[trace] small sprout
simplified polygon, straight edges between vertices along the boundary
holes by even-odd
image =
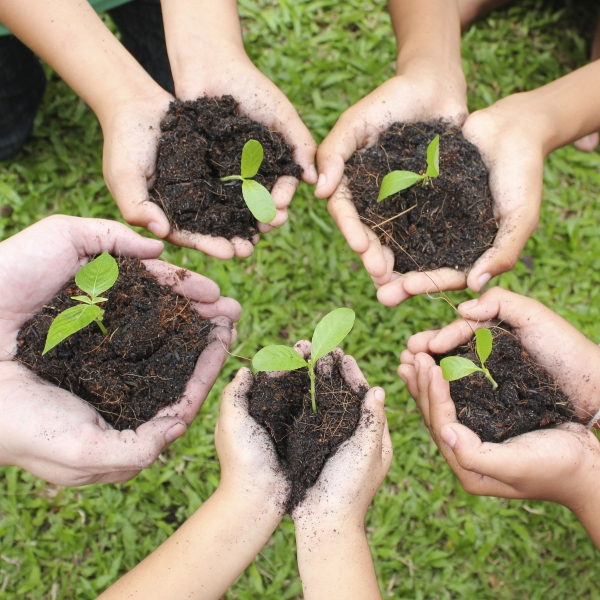
[[[440,365],[442,369],[443,377],[446,381],[452,381],[460,379],[470,375],[476,372],[482,372],[492,385],[494,390],[498,389],[498,385],[492,377],[489,371],[485,366],[485,362],[491,354],[493,342],[491,333],[489,329],[480,329],[475,332],[476,342],[476,352],[481,363],[481,368],[469,359],[455,356],[445,358],[440,361]]]
[[[304,360],[295,350],[286,346],[276,345],[266,347],[260,350],[254,357],[252,363],[256,371],[271,371],[294,370],[307,366],[311,383],[310,393],[311,391],[312,410],[316,415],[317,411],[315,392],[315,366],[317,361],[331,352],[348,334],[354,325],[355,315],[353,310],[346,308],[339,308],[326,315],[317,325],[313,334],[311,345],[311,356],[308,361]]]
[[[410,187],[420,181],[425,185],[429,183],[430,178],[437,178],[439,175],[439,142],[440,140],[439,135],[432,140],[427,149],[427,167],[426,172],[422,175],[408,171],[392,171],[384,177],[381,185],[377,201],[380,202],[390,196]]]
[[[42,355],[46,353],[69,336],[84,328],[94,321],[106,336],[108,332],[103,322],[103,318],[105,311],[97,305],[106,301],[108,299],[99,295],[110,289],[118,278],[119,270],[116,260],[105,251],[98,257],[81,268],[76,275],[75,280],[78,287],[90,296],[73,296],[72,299],[83,303],[67,309],[58,315],[51,324],[48,332],[45,346]]]
[[[234,175],[221,178],[223,182],[238,180],[242,181],[242,194],[248,208],[256,219],[264,223],[269,223],[276,217],[276,209],[274,201],[270,193],[266,188],[256,181],[252,179],[257,173],[263,161],[264,153],[262,145],[256,140],[251,139],[247,142],[242,150],[241,165],[241,175]]]

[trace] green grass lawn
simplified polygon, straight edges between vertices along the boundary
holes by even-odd
[[[418,297],[392,310],[377,304],[372,283],[328,216],[324,202],[314,200],[310,187],[302,185],[293,203],[288,224],[263,238],[251,259],[223,262],[171,246],[163,257],[216,279],[223,293],[237,298],[244,307],[235,354],[250,356],[263,345],[307,337],[323,314],[344,304],[357,312],[357,324],[343,347],[357,358],[371,384],[382,385],[388,392],[388,417],[395,450],[394,464],[367,516],[367,528],[383,597],[407,599],[470,598],[542,599],[599,598],[597,553],[580,525],[567,509],[547,503],[473,497],[464,492],[438,452],[396,372],[401,351],[411,333],[449,323],[455,317],[446,303]],[[213,492],[219,481],[219,466],[212,442],[220,392],[243,362],[230,358],[194,425],[152,467],[127,484],[68,489],[48,485],[17,468],[0,468],[0,599],[91,599],[154,549]],[[395,46],[384,0],[240,0],[247,45],[251,58],[290,98],[317,139],[321,141],[342,111],[393,74]],[[520,262],[513,272],[498,277],[494,283],[541,300],[600,344],[600,156],[564,148],[547,159],[541,224],[523,253],[532,258],[533,269]],[[14,208],[11,218],[0,217],[0,240],[54,212],[90,217],[120,218],[101,176],[102,135],[95,117],[54,74],[30,142],[17,160],[0,164],[0,205]],[[495,14],[464,36],[463,55],[472,109],[484,107],[502,96],[541,85],[586,62],[590,11],[581,29],[576,2],[524,0],[519,6]],[[266,547],[228,593],[226,598],[300,598],[293,525],[287,517]],[[466,299],[468,293],[451,293],[454,303]]]

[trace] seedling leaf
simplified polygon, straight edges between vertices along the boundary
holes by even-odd
[[[74,296],[70,298],[72,299],[87,304],[91,304],[93,303],[91,299],[87,296]]]
[[[281,345],[272,345],[264,348],[257,352],[252,361],[253,367],[258,371],[270,371],[293,370],[308,366],[306,361],[292,348]]]
[[[427,164],[426,177],[439,177],[439,145],[440,139],[438,134],[432,141],[429,145],[427,151]]]
[[[326,315],[316,326],[312,339],[312,343],[311,358],[314,363],[321,358],[325,356],[335,348],[348,334],[351,330],[353,326],[355,318],[355,314],[353,310],[346,308],[339,308]]]
[[[61,313],[55,318],[50,327],[48,332],[45,346],[42,354],[46,354],[51,349],[68,337],[92,323],[102,312],[102,309],[96,305],[82,304],[67,309]]]
[[[78,287],[91,296],[95,297],[113,286],[118,277],[119,271],[116,260],[106,251],[80,269],[76,275],[75,280]]]
[[[264,153],[262,145],[256,140],[249,140],[244,146],[241,159],[241,175],[243,179],[255,177],[263,161]]]
[[[419,181],[423,180],[423,176],[409,171],[392,171],[384,177],[381,185],[377,201],[380,202],[386,198],[398,192],[410,187]]]
[[[471,360],[461,357],[451,356],[453,357],[446,357],[440,361],[440,366],[442,369],[443,378],[447,381],[454,381],[460,379],[478,371],[482,370],[474,364]]]
[[[479,329],[475,332],[476,340],[476,351],[479,358],[483,367],[487,359],[490,355],[492,351],[492,347],[493,343],[492,339],[492,335],[489,329]]]
[[[245,201],[250,211],[257,220],[264,223],[268,223],[272,221],[277,214],[275,204],[271,195],[266,188],[254,180],[247,179],[242,182],[242,193]]]

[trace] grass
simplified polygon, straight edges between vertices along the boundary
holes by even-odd
[[[395,373],[400,353],[412,332],[444,325],[455,318],[446,303],[418,297],[393,310],[379,305],[368,277],[327,215],[324,203],[313,199],[311,189],[303,184],[292,206],[289,224],[263,238],[251,259],[222,262],[171,246],[164,258],[213,278],[244,306],[235,353],[250,357],[261,346],[309,336],[318,320],[332,309],[346,304],[357,312],[357,323],[343,348],[357,358],[370,382],[388,391],[388,414],[395,450],[394,466],[368,514],[367,526],[383,597],[405,599],[529,599],[600,598],[596,578],[597,553],[580,525],[567,510],[553,504],[474,497],[464,492],[431,441],[415,406]],[[96,595],[155,548],[215,490],[220,474],[212,440],[220,392],[243,362],[230,358],[194,425],[155,465],[127,484],[68,489],[48,485],[17,468],[0,468],[0,599],[89,599]],[[278,0],[240,0],[248,49],[255,63],[286,92],[317,139],[324,137],[340,113],[392,74],[395,46],[383,0]],[[596,342],[600,344],[600,155],[564,148],[547,159],[541,223],[523,254],[532,258],[493,282],[546,303]],[[0,238],[5,238],[45,216],[57,212],[90,217],[120,218],[101,177],[101,131],[92,113],[52,74],[44,103],[25,151],[14,161],[0,164],[0,205],[14,208],[11,218],[0,217]],[[478,109],[506,94],[538,86],[586,62],[586,36],[579,29],[576,3],[525,0],[516,7],[496,13],[466,34],[463,44],[464,65],[469,77],[470,107]],[[299,598],[302,592],[295,561],[293,524],[287,518],[255,561],[225,596],[232,599]],[[451,293],[454,302],[467,298],[467,293]]]

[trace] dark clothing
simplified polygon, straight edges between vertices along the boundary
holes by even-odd
[[[42,99],[46,83],[45,73],[37,57],[21,42],[13,36],[0,36],[0,161],[14,157],[22,148],[29,134]],[[156,82],[169,92],[174,93],[174,85],[166,50],[166,45],[160,4],[160,0],[131,0],[133,1],[108,11],[121,33],[122,43]]]

